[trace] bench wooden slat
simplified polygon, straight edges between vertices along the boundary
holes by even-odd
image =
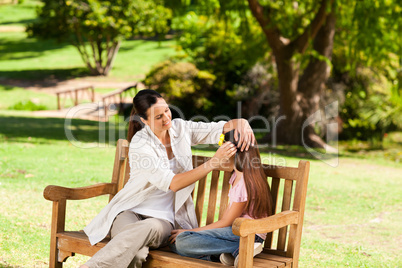
[[[230,188],[229,181],[231,177],[232,173],[230,172],[224,172],[224,174],[222,186],[221,196],[219,212],[219,220],[222,219],[223,215],[227,208],[229,199],[228,195]]]
[[[259,254],[254,258],[258,259],[259,258],[271,260],[285,263],[287,265],[292,263],[293,259],[288,257],[275,255],[268,253],[267,254],[265,250],[261,253]]]
[[[175,268],[184,267],[198,267],[202,268],[213,267],[219,267],[221,268],[228,267],[220,263],[216,263],[187,257],[180,256],[172,252],[160,250],[150,250],[149,254],[147,258],[147,262],[142,267],[164,267],[162,268],[169,267]]]
[[[254,260],[253,267],[270,268],[281,268],[285,267],[286,264],[285,263],[272,260],[260,258],[255,257]]]
[[[71,231],[67,232],[57,233],[58,242],[58,246],[59,250],[76,253],[88,256],[92,256],[98,251],[105,246],[110,239],[106,238],[100,242],[95,245],[91,246],[91,245],[85,233],[77,231]]]
[[[274,177],[289,180],[296,180],[298,177],[298,172],[299,172],[297,168],[288,167],[278,166],[268,165],[264,165],[264,169],[266,176],[270,177]]]
[[[286,211],[290,209],[291,199],[292,195],[293,181],[291,180],[285,180],[284,191],[282,203],[282,210],[280,211]],[[278,239],[277,249],[282,250],[286,249],[285,248],[287,233],[287,227],[288,226],[284,227],[279,230]]]
[[[220,171],[214,170],[212,173],[211,180],[209,197],[208,204],[208,210],[207,214],[206,225],[210,224],[214,222],[216,204],[217,202],[218,188]]]
[[[203,214],[204,202],[205,197],[206,185],[207,177],[204,177],[204,178],[198,181],[197,198],[195,205],[195,208],[197,220],[199,225],[201,224],[201,219]]]
[[[273,203],[272,206],[273,211],[272,212],[273,215],[276,214],[278,201],[278,196],[280,184],[280,179],[276,177],[274,177],[272,178],[271,189],[271,194]],[[273,244],[273,236],[274,232],[269,232],[271,233],[268,233],[265,241],[264,248],[272,248]]]

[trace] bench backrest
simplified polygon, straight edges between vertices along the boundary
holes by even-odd
[[[305,161],[300,161],[298,167],[284,167],[264,164],[265,172],[269,183],[274,204],[273,209],[273,214],[288,210],[299,211],[298,223],[268,234],[264,246],[265,250],[277,255],[285,256],[298,259],[303,221],[307,188],[307,184],[309,169],[309,162]],[[198,223],[202,226],[213,222],[221,218],[228,205],[229,180],[232,172],[214,171],[206,177],[198,181],[193,193],[193,197]],[[110,195],[110,201],[116,193],[123,188],[129,178],[128,147],[129,145],[127,140],[120,139],[117,144],[115,161],[113,171],[112,183],[117,183],[117,192]],[[209,159],[209,157],[199,156],[193,156],[193,166],[196,167]]]

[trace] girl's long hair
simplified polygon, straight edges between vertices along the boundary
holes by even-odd
[[[250,216],[254,218],[263,218],[272,215],[273,211],[273,201],[269,185],[261,161],[260,154],[256,143],[254,146],[250,146],[248,151],[237,151],[235,157],[235,167],[238,171],[243,172],[243,176],[247,193],[247,201],[245,209]],[[233,130],[225,134],[225,140],[232,142],[237,146],[237,143],[234,139],[234,132]]]
[[[130,116],[129,120],[129,124],[127,138],[128,141],[131,142],[132,137],[140,130],[142,129],[144,125],[141,120],[141,118],[147,119],[147,115],[146,113],[149,108],[157,102],[158,98],[162,98],[162,96],[157,92],[153,90],[148,89],[144,89],[139,91],[133,99],[133,107]]]

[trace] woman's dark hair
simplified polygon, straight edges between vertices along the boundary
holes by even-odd
[[[132,138],[137,132],[143,128],[143,124],[140,118],[147,120],[147,115],[146,113],[149,108],[157,102],[158,98],[162,98],[162,96],[157,92],[153,90],[146,89],[139,91],[133,99],[133,107],[130,116],[129,120],[129,124],[127,138],[130,143]]]
[[[247,201],[245,209],[250,216],[254,218],[263,218],[272,215],[273,211],[273,203],[270,189],[261,161],[260,154],[256,143],[254,146],[250,146],[248,151],[241,152],[239,148],[235,155],[235,167],[238,171],[243,172],[243,176],[247,193]],[[237,143],[234,138],[234,130],[225,133],[225,141],[229,141],[237,146]]]

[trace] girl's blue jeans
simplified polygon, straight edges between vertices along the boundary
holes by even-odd
[[[229,253],[236,257],[239,252],[239,247],[240,237],[233,234],[232,227],[226,227],[200,231],[196,232],[192,231],[187,231],[179,234],[176,238],[176,242],[173,244],[169,244],[171,250],[182,256],[191,257],[211,261],[219,261],[219,257],[221,253]],[[256,235],[255,242],[263,243],[263,239]]]

